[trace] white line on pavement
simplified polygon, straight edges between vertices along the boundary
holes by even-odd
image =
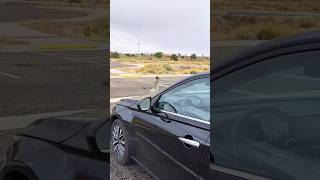
[[[0,75],[6,76],[14,79],[20,79],[20,77],[7,73],[3,72],[0,72]]]

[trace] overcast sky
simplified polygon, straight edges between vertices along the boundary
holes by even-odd
[[[110,35],[111,51],[134,53],[138,53],[138,42],[140,45],[140,52],[147,53],[153,53],[159,51],[167,53],[176,53],[189,54],[194,53],[199,54],[210,55],[210,0],[111,0]]]

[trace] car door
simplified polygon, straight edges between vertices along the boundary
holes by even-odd
[[[209,125],[210,89],[209,76],[201,76],[179,84],[169,89],[153,99],[153,105],[151,110],[147,112],[137,112],[135,116],[134,128],[136,137],[134,142],[136,151],[135,156],[137,160],[157,177],[161,179],[200,179],[206,175],[199,174],[201,165],[202,169],[204,165],[200,163],[200,158],[209,154],[209,146],[208,142],[209,134]]]
[[[320,112],[320,50],[310,50],[302,52],[288,52],[284,55],[271,54],[273,56],[262,60],[247,61],[249,63],[239,62],[245,64],[236,70],[231,67],[216,77],[213,83],[213,123],[211,129],[211,154],[210,171],[211,179],[283,179],[301,180],[306,179],[315,180],[320,178],[319,170],[320,166],[320,134]]]

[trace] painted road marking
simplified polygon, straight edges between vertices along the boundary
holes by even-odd
[[[0,75],[6,76],[14,79],[20,79],[20,77],[7,73],[3,72],[0,72]]]

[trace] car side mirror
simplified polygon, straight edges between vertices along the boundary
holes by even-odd
[[[147,111],[151,109],[151,97],[146,97],[148,98],[145,98],[138,103],[138,106],[139,110],[143,111]]]

